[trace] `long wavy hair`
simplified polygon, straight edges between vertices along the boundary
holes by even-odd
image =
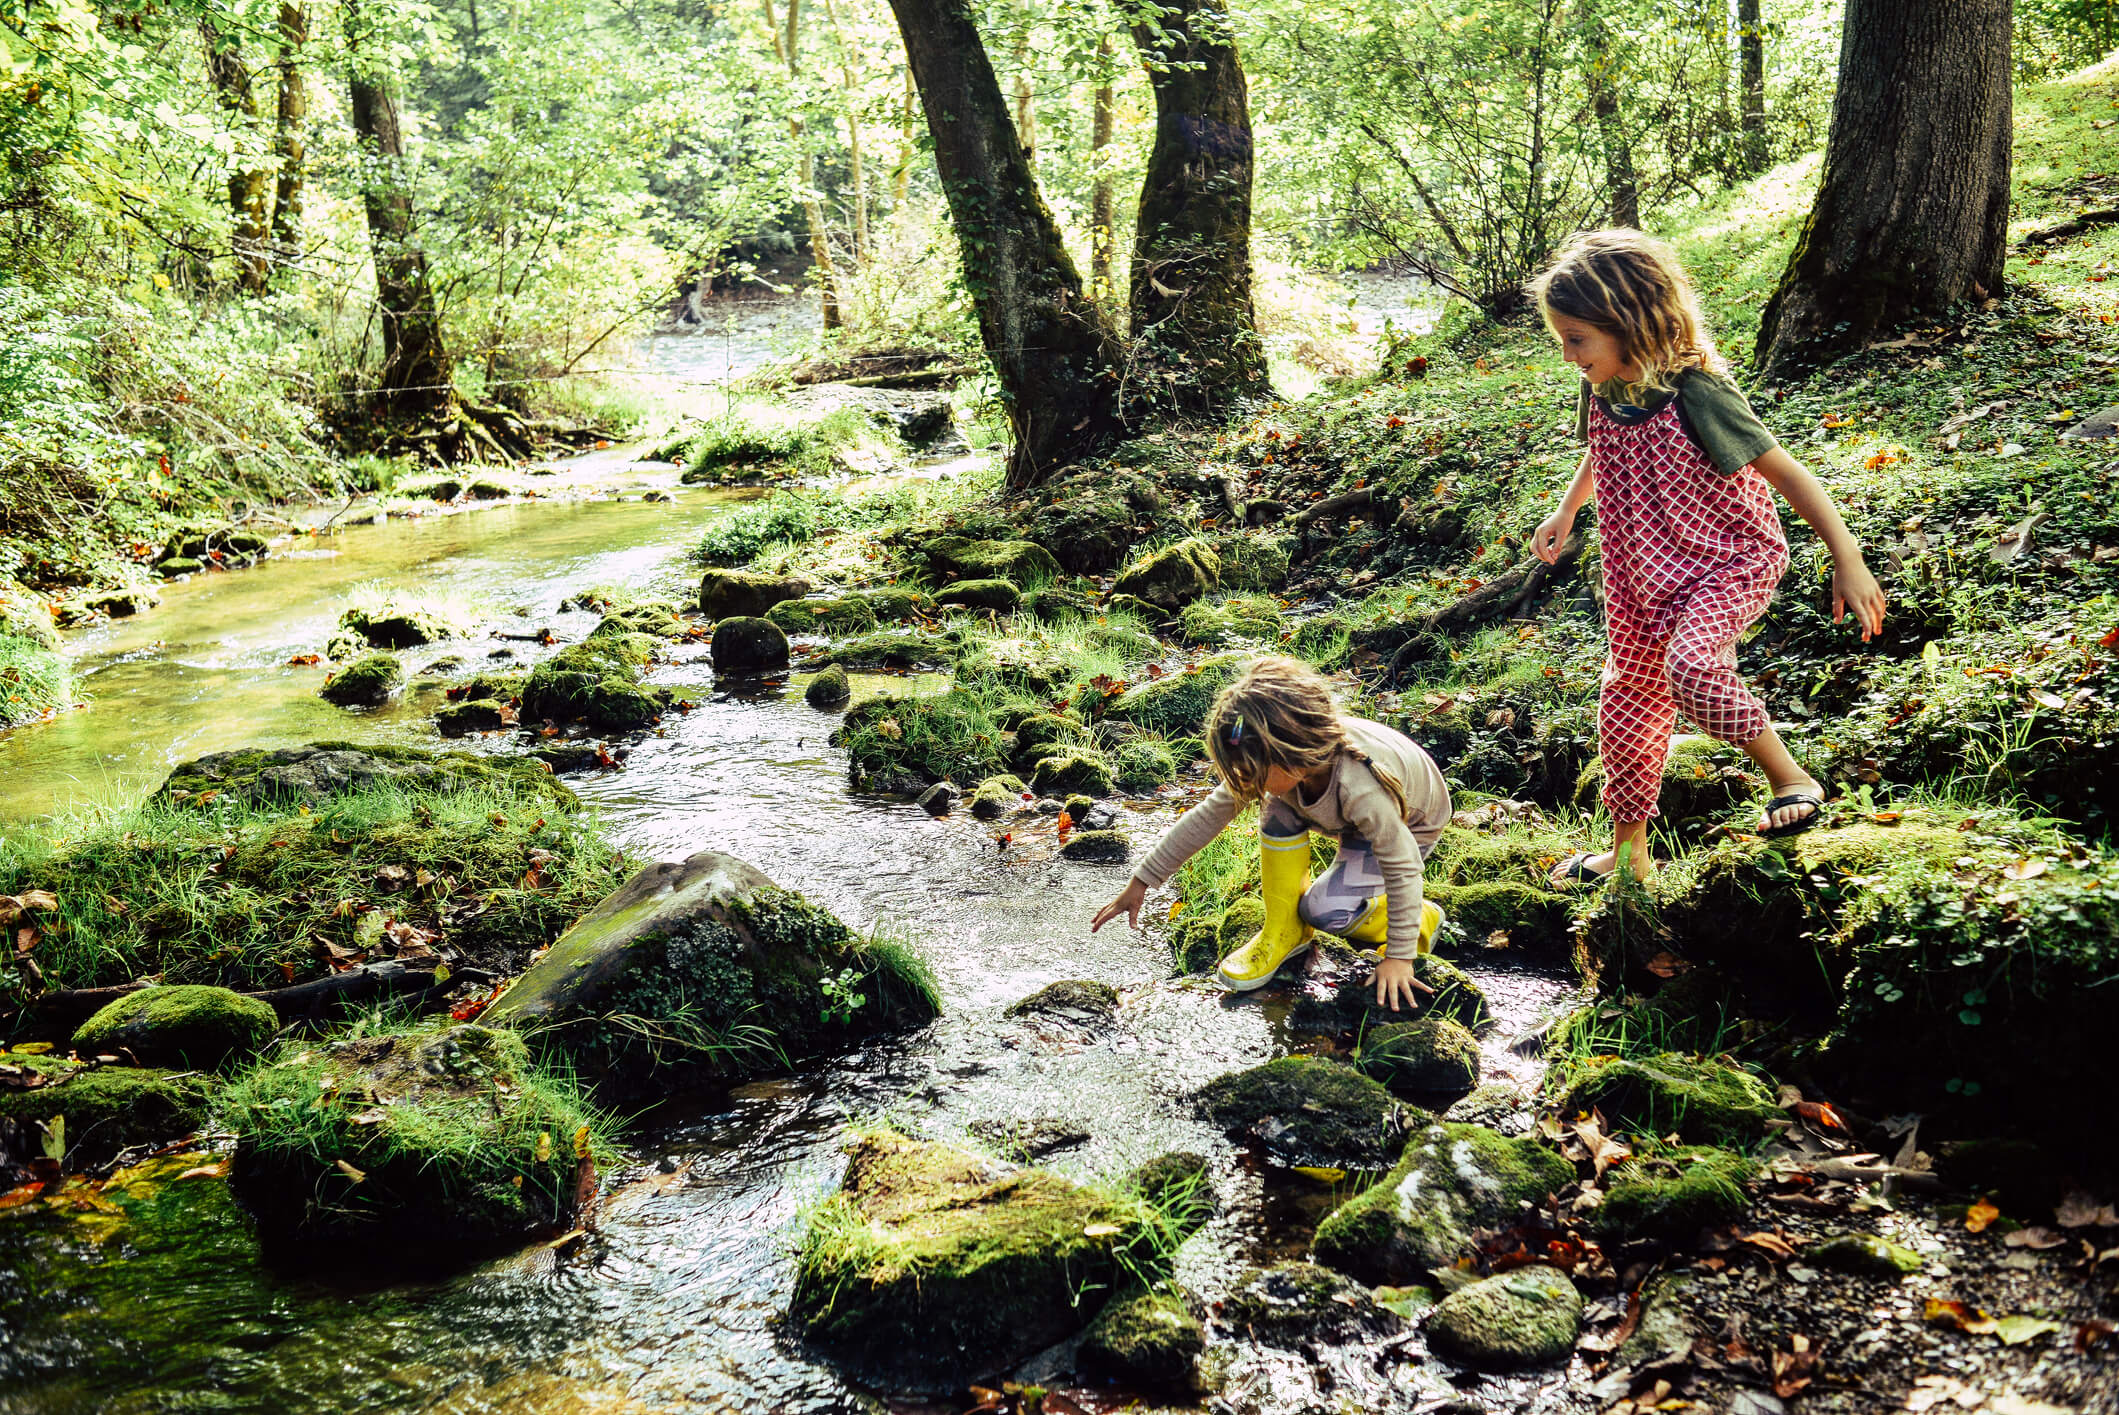
[[[1529,282],[1529,292],[1550,328],[1556,315],[1575,319],[1617,338],[1626,361],[1642,369],[1641,388],[1671,392],[1679,375],[1692,367],[1723,374],[1728,370],[1706,327],[1694,287],[1671,246],[1634,228],[1617,227],[1577,233],[1563,245],[1549,266]]]
[[[1208,759],[1232,792],[1247,803],[1266,797],[1265,774],[1273,766],[1301,775],[1329,763],[1344,751],[1369,767],[1405,814],[1406,798],[1403,784],[1354,745],[1324,677],[1312,665],[1286,656],[1265,656],[1252,661],[1214,700],[1204,725]]]

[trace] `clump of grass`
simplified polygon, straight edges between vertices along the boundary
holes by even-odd
[[[73,679],[67,661],[59,654],[30,639],[0,633],[0,727],[11,726],[71,705],[75,701]]]
[[[748,397],[732,403],[727,409],[700,425],[684,444],[681,455],[693,474],[713,474],[743,478],[769,475],[820,477],[834,470],[838,455],[857,449],[888,458],[898,450],[895,442],[860,411],[849,407],[820,413],[757,397]]]

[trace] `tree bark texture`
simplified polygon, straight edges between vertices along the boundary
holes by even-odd
[[[1847,0],[1836,100],[1820,188],[1778,289],[1763,312],[1757,346],[1762,367],[1859,348],[1875,333],[1915,313],[1938,312],[1961,299],[1986,297],[2002,289],[2011,164],[2011,0]]]
[[[1736,0],[1739,31],[1740,77],[1740,126],[1743,137],[1742,154],[1746,175],[1757,175],[1768,166],[1769,154],[1765,122],[1764,37],[1760,0]]]
[[[1640,224],[1639,189],[1630,140],[1621,112],[1607,32],[1595,5],[1585,5],[1580,12],[1585,60],[1585,76],[1603,152],[1611,225],[1638,228]]]
[[[379,402],[391,414],[413,418],[439,412],[448,406],[451,379],[425,255],[417,239],[398,108],[383,75],[366,71],[356,59],[349,80],[352,124],[363,158],[363,204],[372,247],[384,357]]]
[[[271,188],[271,175],[263,165],[242,161],[228,178],[232,250],[241,287],[249,294],[263,294],[268,287],[270,269],[268,194]],[[209,21],[200,21],[206,53],[208,76],[218,101],[237,129],[238,151],[256,136],[258,110],[250,70],[242,59],[236,42],[220,33]]]
[[[814,185],[814,155],[809,146],[805,122],[799,113],[791,112],[787,119],[790,135],[799,150],[798,176],[813,265],[819,278],[822,326],[828,330],[842,327],[835,269],[822,205]],[[789,0],[784,33],[777,23],[772,0],[763,0],[765,15],[774,40],[776,50],[792,81],[799,78],[799,0]]]
[[[1132,30],[1156,97],[1157,125],[1136,219],[1130,295],[1130,328],[1135,347],[1146,354],[1153,398],[1201,414],[1222,410],[1236,397],[1267,391],[1265,360],[1255,326],[1249,244],[1254,156],[1245,78],[1226,22],[1203,0],[1169,0],[1161,6],[1161,33],[1138,23]]]
[[[967,0],[891,0],[925,112],[960,248],[965,280],[974,297],[984,347],[998,374],[1015,441],[1006,475],[1012,487],[1033,486],[1059,467],[1104,446],[1122,430],[1118,409],[1119,346],[1082,289],[1081,279],[1035,181]]]
[[[299,64],[308,37],[306,12],[298,0],[282,0],[278,22],[280,39],[279,72],[280,80],[274,149],[277,171],[270,239],[284,263],[299,259],[301,245],[307,103],[305,81]]]
[[[1113,38],[1107,33],[1100,38],[1097,54],[1102,80],[1094,91],[1090,165],[1092,176],[1091,222],[1091,293],[1100,304],[1111,300],[1115,291],[1115,210],[1114,185],[1108,167],[1115,128],[1115,90],[1110,71],[1114,56]]]

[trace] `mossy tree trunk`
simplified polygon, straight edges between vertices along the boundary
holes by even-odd
[[[246,293],[262,295],[268,286],[270,266],[268,197],[271,189],[271,175],[262,164],[252,161],[244,150],[257,140],[258,112],[251,71],[243,60],[237,42],[221,33],[209,19],[201,19],[200,27],[206,53],[208,77],[220,106],[229,116],[234,129],[239,160],[228,179],[232,250],[239,284]]]
[[[1145,354],[1149,397],[1192,412],[1217,413],[1236,398],[1267,393],[1265,359],[1255,326],[1249,244],[1253,155],[1246,82],[1226,19],[1205,0],[1174,0],[1160,6],[1160,21],[1136,22],[1132,31],[1156,96],[1157,126],[1137,213],[1130,296],[1130,327],[1134,344]]]
[[[787,120],[791,137],[798,148],[798,177],[813,266],[819,281],[822,325],[827,330],[842,328],[842,317],[828,227],[815,185],[815,163],[802,114],[791,111]],[[761,0],[778,56],[792,81],[799,80],[799,24],[800,0],[788,0],[785,28],[781,29],[771,0]],[[799,101],[797,94],[790,93],[790,103]]]
[[[1090,161],[1092,180],[1091,221],[1091,293],[1100,304],[1111,301],[1115,288],[1115,211],[1114,186],[1108,166],[1115,128],[1115,88],[1111,77],[1115,46],[1111,34],[1101,35],[1097,52],[1099,83],[1094,92]]]
[[[308,35],[306,10],[295,0],[282,0],[279,12],[279,87],[274,150],[277,169],[270,238],[281,262],[290,263],[299,258],[301,245],[307,97],[301,62]]]
[[[1912,314],[1940,311],[1961,300],[1984,298],[2001,290],[2010,192],[2012,0],[1847,0],[1835,106],[1820,189],[1779,287],[1762,314],[1757,346],[1760,365],[1770,368],[1861,347],[1875,334]]]
[[[1758,175],[1768,164],[1768,147],[1765,124],[1764,57],[1764,31],[1760,0],[1736,0],[1740,79],[1740,127],[1742,135],[1742,159],[1745,176]]]
[[[418,241],[399,114],[387,77],[361,53],[361,19],[355,6],[346,7],[351,120],[361,154],[363,205],[372,249],[384,359],[378,382],[378,404],[391,415],[413,418],[441,413],[449,407],[451,379],[425,253]]]
[[[1118,406],[1119,347],[1082,287],[1081,279],[1039,191],[967,0],[891,0],[923,105],[960,248],[964,277],[973,295],[985,349],[999,377],[1015,441],[1006,475],[1012,487],[1034,485],[1060,466],[1108,444],[1122,429]]]

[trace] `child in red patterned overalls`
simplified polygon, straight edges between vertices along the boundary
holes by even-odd
[[[1601,542],[1608,646],[1598,713],[1604,805],[1614,821],[1613,850],[1572,856],[1553,873],[1558,884],[1600,878],[1624,862],[1641,878],[1651,872],[1646,825],[1654,816],[1674,720],[1679,711],[1707,735],[1739,745],[1764,771],[1772,793],[1756,827],[1761,835],[1792,834],[1816,823],[1824,789],[1794,761],[1736,671],[1735,642],[1764,611],[1789,560],[1772,493],[1777,490],[1816,531],[1834,557],[1834,621],[1853,613],[1866,640],[1880,630],[1886,598],[1826,490],[1773,440],[1730,379],[1706,331],[1688,278],[1668,245],[1624,228],[1582,233],[1571,240],[1530,288],[1567,361],[1582,370],[1577,423],[1588,449],[1557,510],[1535,529],[1532,550],[1548,563],[1556,559],[1581,506],[1594,494]]]

